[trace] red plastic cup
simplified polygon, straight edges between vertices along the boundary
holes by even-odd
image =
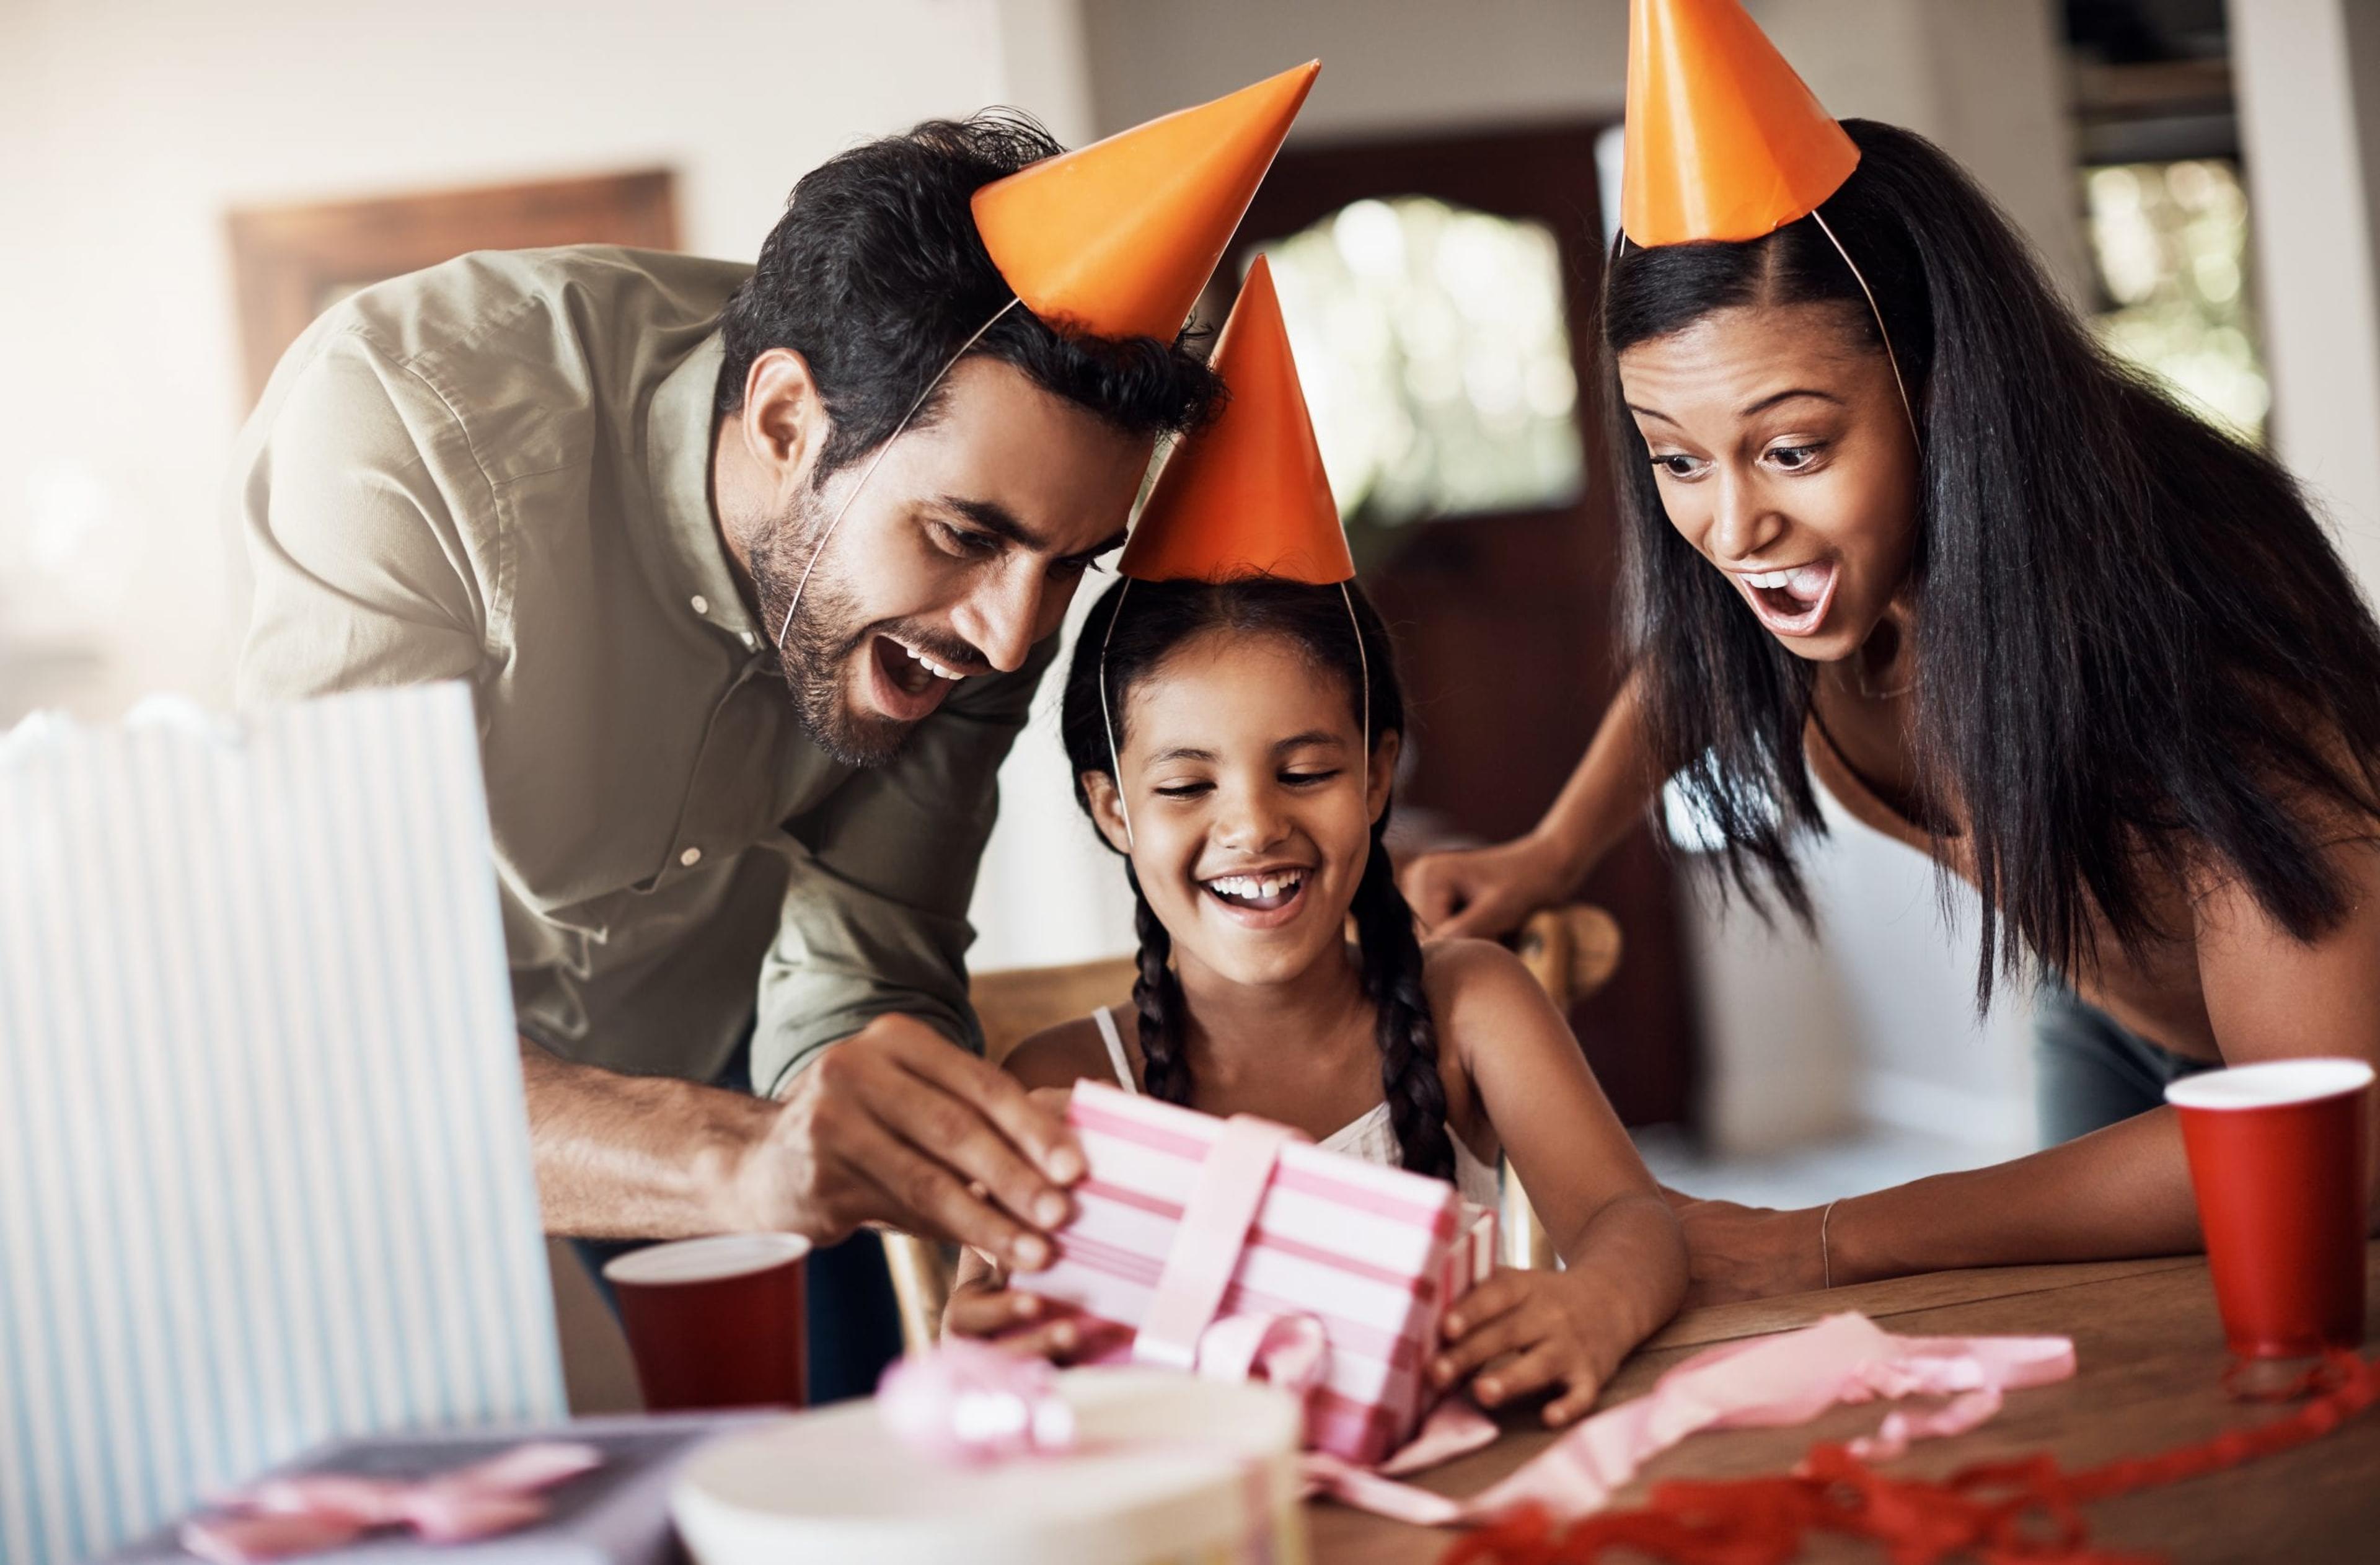
[[[772,1232],[721,1235],[657,1244],[613,1259],[602,1270],[613,1286],[646,1407],[656,1412],[757,1406],[802,1406],[806,1401],[806,1342],[802,1263],[810,1243],[797,1235]]]
[[[2350,1059],[2305,1058],[2245,1065],[2191,1075],[2166,1087],[2180,1122],[2218,1307],[2230,1350],[2243,1359],[2313,1356],[2329,1347],[2357,1348],[2363,1339],[2367,1190],[2368,1101],[2374,1073],[2369,1063]]]

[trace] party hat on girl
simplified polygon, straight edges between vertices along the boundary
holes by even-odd
[[[1646,247],[1703,240],[1743,241],[1757,238],[1813,212],[1841,186],[1860,160],[1858,149],[1736,0],[1632,0],[1625,125],[1621,227],[1629,242]]]
[[[1187,580],[1220,581],[1264,576],[1318,585],[1345,582],[1355,575],[1293,361],[1275,285],[1265,258],[1257,258],[1223,330],[1212,361],[1229,398],[1216,420],[1180,444],[1161,472],[1117,567],[1121,575],[1144,581]]]
[[[1169,343],[1179,333],[1289,130],[1321,67],[1314,60],[1203,105],[1179,111],[1075,152],[1030,165],[976,192],[972,204],[978,229],[1002,274],[1026,308],[1044,319],[1104,337],[1151,336]]]

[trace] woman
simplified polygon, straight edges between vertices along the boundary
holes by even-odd
[[[1975,885],[1984,905],[1978,1003],[2021,972],[2047,977],[2041,1089],[2047,1151],[1797,1212],[1684,1205],[1697,1304],[1947,1268],[2175,1253],[2199,1244],[2186,1165],[2162,1086],[2188,1071],[2285,1055],[2380,1053],[2380,630],[2290,478],[2263,454],[2207,426],[2095,348],[2005,218],[1944,153],[1909,131],[1848,121],[1856,165],[1805,214],[1749,240],[1621,245],[1608,273],[1604,326],[1625,550],[1624,623],[1632,673],[1585,758],[1537,830],[1518,843],[1417,861],[1405,884],[1434,933],[1491,934],[1571,891],[1672,777],[1714,829],[1733,887],[1808,916],[1795,845],[1823,829],[1815,788]]]

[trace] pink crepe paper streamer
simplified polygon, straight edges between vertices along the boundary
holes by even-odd
[[[1652,1457],[1700,1430],[1790,1425],[1808,1422],[1833,1405],[1913,1395],[1948,1396],[1943,1407],[1921,1412],[1898,1410],[1853,1450],[1872,1460],[1896,1456],[1912,1439],[1963,1433],[1997,1413],[2004,1391],[2070,1377],[2076,1366],[2071,1341],[2061,1337],[1909,1338],[1890,1334],[1857,1313],[1842,1313],[1803,1328],[1710,1349],[1675,1366],[1645,1396],[1590,1417],[1519,1471],[1467,1501],[1439,1496],[1317,1451],[1305,1457],[1305,1473],[1317,1489],[1351,1505],[1415,1525],[1441,1525],[1494,1519],[1533,1503],[1563,1519],[1597,1510]],[[1400,1454],[1388,1466],[1408,1472],[1426,1464]],[[1417,1446],[1433,1438],[1427,1425]]]
[[[548,1508],[540,1492],[601,1465],[602,1456],[593,1446],[577,1443],[535,1440],[472,1466],[423,1480],[395,1480],[339,1474],[313,1474],[270,1479],[224,1498],[221,1514],[194,1519],[181,1527],[178,1539],[186,1550],[217,1565],[250,1565],[340,1547],[378,1527],[408,1526],[431,1544],[468,1541],[516,1529],[544,1517]]]

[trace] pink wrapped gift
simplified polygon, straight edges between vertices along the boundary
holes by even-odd
[[[1075,1086],[1067,1117],[1086,1149],[1090,1174],[1075,1190],[1078,1216],[1057,1238],[1055,1264],[1022,1284],[1120,1331],[1110,1359],[1242,1376],[1279,1341],[1274,1323],[1314,1322],[1325,1350],[1309,1367],[1308,1444],[1356,1463],[1378,1462],[1411,1437],[1435,1398],[1423,1377],[1445,1308],[1489,1273],[1495,1250],[1495,1214],[1463,1202],[1449,1183],[1322,1150],[1296,1133],[1245,1115],[1227,1121],[1091,1082]]]

